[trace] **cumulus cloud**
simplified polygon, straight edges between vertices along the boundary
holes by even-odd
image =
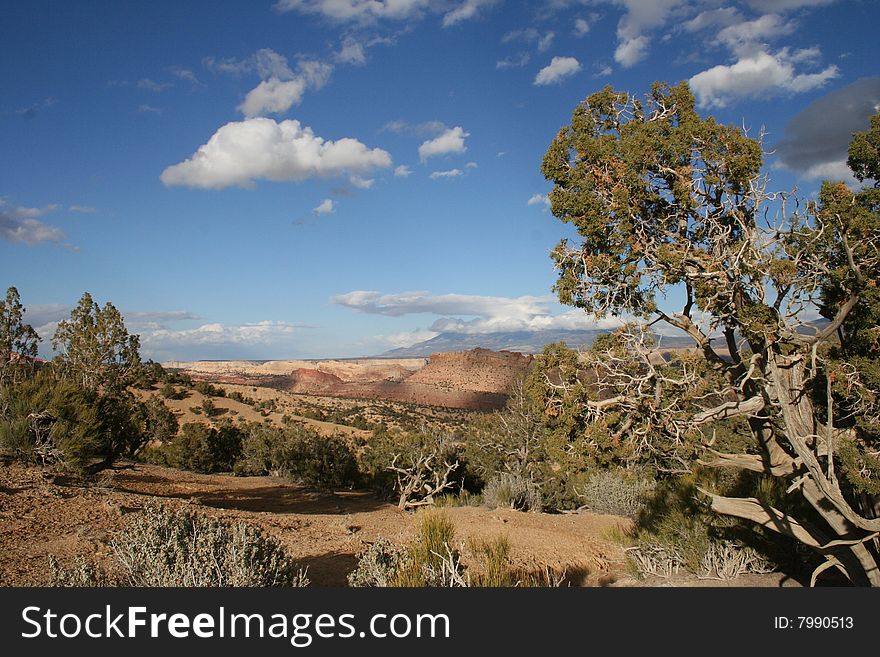
[[[302,127],[299,121],[289,120],[278,122],[268,118],[252,118],[237,122],[231,122],[223,126],[187,160],[168,167],[161,174],[162,183],[169,186],[180,185],[192,187],[219,189],[234,185],[251,188],[256,180],[297,181],[309,178],[369,173],[374,169],[391,167],[391,156],[380,148],[370,149],[358,140],[351,138],[343,138],[336,141],[327,140],[315,135],[310,127]]]
[[[498,2],[498,0],[465,0],[461,4],[444,15],[442,22],[444,27],[452,26],[476,16],[478,12],[484,8],[490,7]]]
[[[694,75],[689,81],[701,107],[725,107],[734,100],[782,92],[798,93],[818,88],[840,75],[838,68],[833,65],[814,73],[798,72],[795,67],[815,57],[817,49],[791,50],[785,48],[775,53],[761,49],[742,56],[733,65],[719,65]]]
[[[718,9],[707,10],[700,13],[695,17],[683,23],[683,28],[689,32],[695,32],[710,28],[724,28],[728,26],[742,21],[741,13],[734,7],[726,7]]]
[[[577,59],[573,57],[553,57],[550,64],[539,71],[534,80],[535,85],[542,86],[559,83],[563,80],[575,74],[581,70],[581,66]]]
[[[274,77],[263,81],[255,88],[249,92],[242,103],[238,108],[245,116],[250,117],[260,116],[269,113],[281,114],[287,111],[291,106],[300,102],[306,86],[304,79],[284,81]]]
[[[581,310],[571,310],[561,313],[553,295],[537,296],[503,297],[454,294],[435,295],[428,292],[407,292],[396,294],[384,294],[368,291],[355,291],[333,297],[330,302],[367,313],[396,317],[414,314],[440,315],[426,330],[433,333],[450,332],[478,334],[506,331],[575,330],[616,327],[623,321],[616,318],[597,320]]]
[[[590,25],[588,21],[582,18],[576,18],[574,26],[574,33],[576,37],[580,38],[587,34],[590,30]]]
[[[49,205],[42,208],[37,208],[8,205],[5,199],[0,198],[0,238],[13,242],[23,243],[32,246],[44,242],[60,243],[64,238],[64,234],[61,229],[47,224],[36,218],[45,214],[57,210],[61,207],[56,204]]]
[[[812,103],[790,120],[786,127],[784,136],[774,149],[781,165],[807,179],[828,178],[853,182],[854,178],[846,163],[848,146],[854,132],[866,131],[870,126],[869,119],[880,107],[880,77],[867,77],[825,95]]]
[[[624,67],[631,67],[645,58],[650,42],[647,32],[665,24],[671,12],[683,4],[685,0],[653,0],[649,3],[642,0],[612,0],[614,4],[623,7],[625,11],[618,24],[617,31],[618,45],[615,51],[615,60]]]
[[[179,357],[184,354],[189,356],[201,354],[215,359],[225,351],[228,357],[255,357],[261,352],[266,355],[276,356],[279,348],[290,348],[291,339],[300,333],[302,325],[285,322],[268,321],[231,325],[220,323],[206,323],[194,328],[174,329],[165,327],[140,331],[141,346],[145,355],[154,357],[167,358]]]
[[[457,168],[447,170],[435,171],[430,174],[429,177],[434,180],[444,178],[452,178],[462,176],[463,172]]]
[[[329,214],[334,212],[334,201],[331,199],[324,199],[317,207],[313,208],[312,212],[317,215],[324,215]]]
[[[545,194],[541,194],[535,193],[527,200],[527,206],[542,205],[546,208],[550,208],[550,202],[548,196]]]
[[[440,334],[438,332],[428,329],[415,329],[415,330],[384,336],[383,341],[395,348],[405,348],[431,339]]]
[[[761,43],[790,34],[796,29],[796,23],[792,20],[786,20],[777,14],[766,14],[754,20],[731,23],[716,34],[718,40],[734,50],[743,45]]]
[[[425,141],[419,146],[418,151],[421,160],[424,161],[430,157],[454,153],[462,153],[466,151],[465,140],[470,134],[464,131],[462,127],[459,126],[447,129],[436,138]]]
[[[379,18],[404,19],[415,15],[430,4],[429,0],[280,0],[273,6],[277,11],[282,12],[297,11],[303,13],[319,14],[327,18],[343,21],[367,21]]]
[[[272,56],[278,54],[268,50],[273,55],[264,55],[263,59],[257,59],[258,70],[262,73],[271,73],[272,75],[260,82],[258,86],[250,91],[238,109],[247,117],[261,116],[269,113],[282,114],[295,104],[299,104],[306,89],[320,89],[327,81],[332,71],[332,66],[326,63],[310,60],[303,60],[298,63],[298,71],[295,75],[289,68],[286,61],[283,57],[279,60]]]
[[[547,304],[554,298],[550,295],[540,296],[523,296],[514,298],[487,296],[452,294],[435,295],[425,291],[416,291],[393,294],[384,294],[374,291],[354,291],[332,297],[330,302],[366,313],[396,317],[413,314],[460,315],[471,316],[530,315],[545,313]]]
[[[408,177],[412,172],[409,166],[405,165],[399,165],[394,170],[394,177]]]

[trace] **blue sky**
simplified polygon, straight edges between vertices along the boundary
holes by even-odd
[[[511,0],[289,0],[258,2],[32,2],[3,2],[4,35],[0,47],[0,284],[17,286],[48,355],[54,326],[85,291],[122,309],[130,329],[141,334],[144,356],[165,359],[338,357],[374,354],[429,338],[440,330],[482,331],[593,326],[593,319],[553,302],[550,249],[571,231],[549,214],[543,195],[550,190],[539,169],[544,150],[580,100],[605,85],[643,94],[654,80],[690,80],[702,111],[724,121],[768,131],[766,165],[776,186],[813,193],[823,177],[846,178],[845,151],[852,131],[865,129],[880,104],[878,2],[831,0],[601,0],[518,2]]]

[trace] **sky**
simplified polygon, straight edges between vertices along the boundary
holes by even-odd
[[[611,326],[555,301],[550,249],[573,232],[550,214],[540,166],[544,151],[577,104],[606,85],[643,95],[654,80],[689,81],[702,113],[765,135],[765,166],[775,187],[814,195],[823,177],[853,182],[845,165],[847,144],[880,107],[879,3],[874,0],[546,0],[306,0],[149,2],[2,0],[3,37],[0,41],[0,286],[17,286],[29,321],[43,338],[41,354],[50,355],[53,330],[87,290],[100,305],[109,301],[122,311],[130,331],[141,335],[142,356],[156,360],[321,358],[372,355],[427,339],[442,331],[485,332]]]

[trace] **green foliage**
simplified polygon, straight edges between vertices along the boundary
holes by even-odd
[[[376,430],[361,451],[359,462],[364,479],[383,499],[396,499],[400,494],[397,475],[389,469],[397,458],[396,465],[403,466],[419,462],[428,455],[432,455],[431,464],[434,468],[446,469],[441,467],[445,463],[452,464],[458,462],[459,466],[450,473],[451,490],[460,490],[465,489],[474,491],[479,489],[478,481],[470,476],[462,444],[449,435],[423,426],[420,430],[412,432],[391,431],[383,429]]]
[[[185,394],[185,390],[178,390],[173,384],[169,383],[165,383],[160,390],[160,394],[161,394],[163,398],[171,400],[179,400],[184,398]]]
[[[290,558],[280,543],[251,526],[241,522],[232,522],[158,505],[148,505],[130,520],[128,526],[111,542],[118,564],[120,583],[125,586],[146,587],[200,587],[223,586],[236,587],[305,586],[309,583],[304,572]]]
[[[262,425],[253,424],[246,428],[247,436],[243,442],[241,455],[236,465],[237,474],[284,476],[301,484],[324,490],[334,490],[353,487],[361,480],[356,460],[350,445],[344,438],[336,436],[324,437],[301,425],[292,425],[279,429]]]
[[[89,293],[84,293],[77,307],[71,313],[70,319],[61,321],[52,340],[53,346],[59,353],[56,360],[63,375],[83,387],[96,390],[100,387],[122,389],[136,378],[140,368],[139,337],[128,333],[122,316],[116,308],[109,302],[102,308],[94,301]]]
[[[880,112],[871,117],[869,131],[855,134],[849,147],[847,164],[860,182],[869,179],[875,180],[875,187],[880,181]]]
[[[241,453],[243,437],[242,430],[230,423],[221,423],[217,428],[200,423],[187,423],[183,425],[181,433],[165,443],[157,454],[153,454],[151,458],[172,467],[205,473],[222,472],[231,472]]]
[[[33,359],[37,357],[40,338],[31,326],[23,322],[25,310],[20,301],[18,290],[14,286],[7,289],[5,300],[0,300],[0,385],[7,383],[12,383],[21,378],[30,374],[33,370]]]
[[[101,394],[66,380],[57,380],[51,368],[40,369],[35,378],[10,386],[0,386],[0,444],[16,453],[22,458],[82,473],[93,472],[112,463],[118,456],[134,456],[149,438],[148,427],[150,411],[124,390]]]

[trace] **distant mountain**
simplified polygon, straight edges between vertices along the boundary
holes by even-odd
[[[409,347],[394,349],[381,354],[382,357],[404,358],[409,357],[426,357],[438,352],[464,351],[479,348],[489,349],[495,351],[504,350],[530,354],[541,353],[546,345],[554,342],[565,341],[570,347],[589,346],[597,336],[609,332],[603,328],[591,330],[558,330],[503,332],[480,334],[470,334],[449,332],[440,334],[429,340],[418,343]],[[666,347],[686,347],[693,346],[693,341],[687,337],[671,337],[665,336],[660,343]]]

